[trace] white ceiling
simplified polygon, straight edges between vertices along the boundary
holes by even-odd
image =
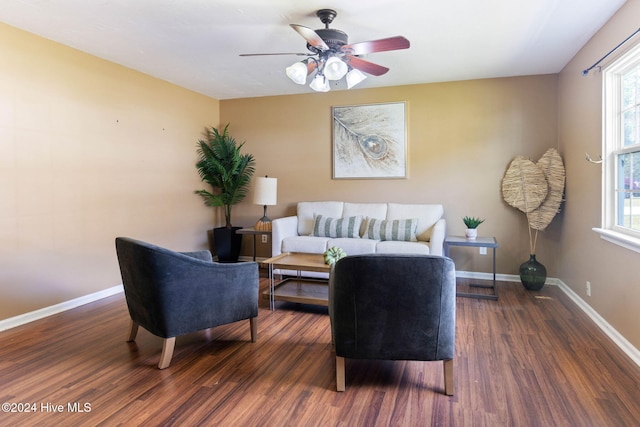
[[[226,99],[314,92],[309,87],[293,84],[284,73],[285,67],[302,58],[294,56],[239,57],[240,53],[306,52],[306,41],[287,24],[294,23],[317,29],[324,26],[315,15],[316,9],[334,8],[339,13],[331,27],[345,31],[351,43],[403,35],[412,43],[408,50],[369,54],[366,59],[391,69],[381,77],[371,76],[357,87],[362,88],[498,77],[558,73],[600,27],[624,4],[625,0],[353,0],[341,2],[320,0],[1,0],[0,5],[0,21],[61,43],[218,99]],[[341,83],[331,90],[347,90]]]

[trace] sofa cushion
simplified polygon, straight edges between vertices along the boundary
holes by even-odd
[[[428,255],[431,251],[428,243],[419,241],[417,242],[389,241],[381,241],[377,243],[375,251],[376,253],[391,254],[423,254]]]
[[[289,252],[310,253],[321,254],[325,252],[327,248],[327,242],[331,239],[327,237],[299,236],[291,236],[283,239],[282,244],[282,252],[285,253]]]
[[[339,238],[360,238],[360,229],[363,218],[362,216],[355,216],[340,218],[333,218],[322,215],[316,215],[313,229],[312,236]]]
[[[442,204],[407,204],[389,203],[386,220],[391,220],[409,218],[418,218],[418,224],[416,230],[417,239],[421,241],[429,241],[431,237],[431,233],[434,225],[444,214],[444,210]]]
[[[386,219],[387,211],[387,203],[354,203],[344,202],[343,217],[356,216],[362,216],[363,218],[361,225],[360,235],[363,236],[365,233],[365,229],[366,221],[363,219],[369,217],[369,218]]]
[[[363,237],[370,239],[386,241],[386,240],[403,241],[417,241],[416,234],[416,229],[418,222],[418,218],[407,219],[387,220],[383,220],[372,218],[368,218]]]
[[[331,247],[335,246],[340,248],[344,250],[347,255],[360,255],[374,253],[376,252],[376,245],[380,242],[376,240],[366,239],[335,238],[337,239],[330,239],[327,243],[327,247]]]
[[[387,211],[387,203],[353,203],[345,202],[343,209],[343,217],[356,216],[370,217],[375,218],[382,219],[386,219]]]
[[[315,216],[318,214],[336,218],[342,217],[343,208],[344,202],[328,201],[324,201],[322,202],[299,202],[297,205],[298,229],[298,236],[308,236],[312,234]]]

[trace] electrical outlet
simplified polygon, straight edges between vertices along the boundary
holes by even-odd
[[[480,247],[479,250],[480,255],[486,255],[487,253],[487,248],[485,247]]]
[[[267,243],[268,241],[268,235],[264,234],[262,236],[262,243]]]
[[[591,283],[588,281],[586,281],[586,295],[590,297],[591,295]]]

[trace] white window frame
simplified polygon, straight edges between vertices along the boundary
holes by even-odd
[[[617,226],[618,205],[616,189],[616,177],[618,172],[617,155],[622,153],[638,151],[638,145],[627,147],[621,147],[621,122],[618,118],[621,111],[621,76],[631,69],[640,66],[640,45],[637,45],[614,62],[603,71],[603,154],[602,199],[602,227],[592,229],[599,233],[603,239],[640,253],[640,232],[624,227]]]

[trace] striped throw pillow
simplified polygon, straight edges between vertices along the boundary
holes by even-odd
[[[417,217],[413,219],[391,220],[383,220],[372,218],[368,218],[366,224],[364,238],[377,240],[412,241],[417,241],[416,232],[418,221]]]
[[[360,229],[363,218],[362,216],[355,216],[344,218],[333,218],[321,215],[315,217],[312,236],[336,238],[359,238]]]

